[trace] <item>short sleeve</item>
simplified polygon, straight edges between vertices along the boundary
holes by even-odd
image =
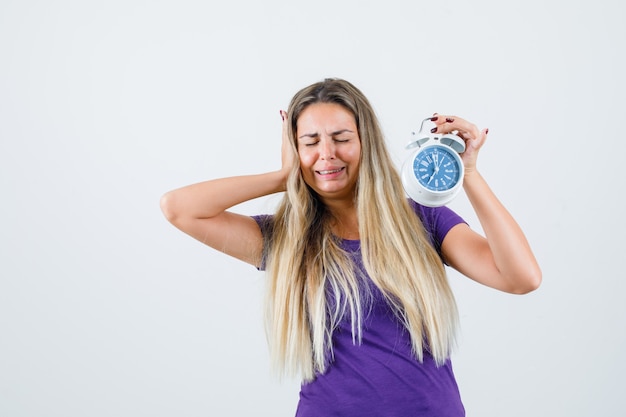
[[[442,258],[441,245],[448,232],[457,224],[466,223],[461,217],[452,210],[446,206],[436,207],[427,207],[419,204],[412,200],[409,200],[410,205],[421,220],[428,235],[433,245]]]
[[[264,272],[266,266],[267,256],[268,241],[270,240],[272,228],[273,228],[274,216],[272,215],[262,214],[264,215],[256,215],[252,217],[256,222],[259,226],[263,237],[263,249],[261,263],[257,269]]]

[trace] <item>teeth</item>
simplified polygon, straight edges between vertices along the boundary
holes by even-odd
[[[341,171],[343,169],[341,168],[333,170],[318,171],[322,175],[326,175],[336,173]]]

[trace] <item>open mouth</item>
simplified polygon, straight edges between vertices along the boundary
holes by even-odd
[[[345,169],[345,167],[341,167],[343,168],[333,169],[335,170],[330,170],[316,171],[318,174],[323,175],[330,175],[338,173]]]

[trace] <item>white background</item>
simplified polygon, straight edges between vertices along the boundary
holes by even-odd
[[[280,111],[299,88],[329,76],[345,78],[357,85],[373,102],[398,165],[404,158],[403,146],[421,119],[435,112],[457,114],[491,130],[479,162],[483,174],[525,230],[545,273],[542,288],[528,296],[512,296],[484,288],[451,271],[450,278],[460,306],[463,336],[453,362],[468,416],[584,416],[617,415],[623,410],[623,377],[626,373],[624,239],[624,140],[625,6],[619,0],[579,1],[327,1],[238,1],[162,0],[63,1],[1,0],[0,11],[0,416],[292,416],[297,402],[298,380],[278,381],[270,372],[261,316],[263,275],[253,268],[223,256],[180,233],[165,221],[158,208],[160,195],[173,188],[210,178],[275,170],[280,164]],[[273,211],[278,196],[244,204],[236,210],[249,214]],[[451,204],[474,228],[480,228],[464,195]]]

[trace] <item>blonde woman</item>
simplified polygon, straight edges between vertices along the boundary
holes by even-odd
[[[458,132],[466,142],[464,189],[482,225],[486,238],[471,230],[461,218],[446,207],[426,208],[406,198],[399,176],[389,156],[378,121],[368,100],[356,87],[344,80],[328,79],[302,89],[293,97],[287,112],[283,112],[282,167],[276,171],[256,175],[225,178],[195,184],[165,193],[160,204],[167,219],[181,230],[209,246],[267,271],[267,327],[272,360],[281,371],[300,374],[303,380],[296,416],[461,416],[465,414],[449,358],[457,329],[457,310],[444,268],[444,263],[479,283],[510,293],[526,293],[540,286],[541,271],[519,226],[489,188],[476,168],[476,158],[488,132],[456,116],[434,115],[432,120],[438,133]],[[283,199],[274,215],[245,216],[228,211],[231,207],[248,200],[284,191]]]

